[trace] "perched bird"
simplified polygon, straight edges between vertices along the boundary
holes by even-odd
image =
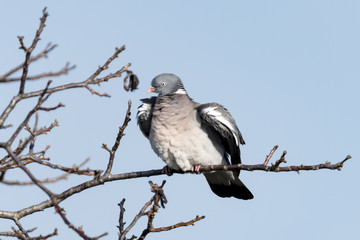
[[[186,171],[191,170],[199,173],[200,165],[224,165],[241,163],[239,144],[246,144],[234,120],[226,108],[217,103],[200,104],[193,101],[188,95],[184,88],[182,81],[176,75],[164,73],[157,76],[151,82],[152,87],[147,91],[158,93],[158,97],[153,97],[146,99],[142,99],[142,104],[138,109],[137,118],[138,124],[144,136],[148,138],[152,148],[155,152],[167,165],[163,168],[163,172],[169,175],[172,169]],[[244,184],[238,178],[240,171],[215,171],[203,173],[213,192],[220,197],[233,197],[246,200],[254,198],[252,194]]]

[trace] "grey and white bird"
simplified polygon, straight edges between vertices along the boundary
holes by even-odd
[[[198,172],[201,165],[225,165],[241,163],[239,144],[246,144],[233,118],[227,110],[222,105],[215,103],[200,104],[193,101],[188,95],[180,78],[173,74],[164,73],[157,76],[151,82],[152,87],[147,91],[158,93],[158,97],[153,97],[146,99],[142,99],[142,104],[138,109],[137,118],[138,124],[144,136],[148,138],[152,148],[155,152],[167,165],[163,170],[165,173],[169,173],[169,169],[186,171],[190,170]],[[252,194],[239,178],[240,171],[216,171],[203,173],[213,192],[220,197],[233,197],[246,200],[254,198]]]

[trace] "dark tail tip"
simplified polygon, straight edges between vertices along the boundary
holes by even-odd
[[[221,197],[234,197],[240,199],[247,200],[252,199],[255,197],[253,195],[247,187],[246,187],[238,178],[231,182],[231,185],[229,185],[213,184],[209,183],[211,190],[217,195]]]

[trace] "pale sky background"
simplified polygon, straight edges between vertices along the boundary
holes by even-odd
[[[91,157],[88,167],[105,169],[109,154],[101,148],[102,142],[112,146],[119,127],[123,121],[128,99],[133,101],[132,118],[116,157],[113,173],[119,173],[163,168],[164,164],[154,153],[136,125],[136,108],[140,103],[139,99],[152,96],[145,94],[153,77],[164,72],[174,73],[181,78],[189,95],[200,103],[218,102],[226,106],[236,120],[246,142],[241,148],[243,164],[260,164],[275,144],[280,146],[272,160],[277,160],[286,149],[288,165],[313,164],[342,161],[348,153],[354,157],[339,171],[322,170],[317,172],[287,173],[241,172],[241,178],[256,197],[250,201],[219,198],[211,192],[203,176],[189,175],[162,176],[113,182],[80,193],[61,203],[66,210],[69,220],[77,226],[82,225],[88,235],[95,236],[108,232],[104,239],[117,239],[119,210],[117,203],[126,198],[125,219],[128,223],[152,195],[149,190],[148,179],[160,184],[163,179],[167,180],[165,190],[169,203],[158,213],[154,222],[155,227],[166,226],[202,215],[207,217],[193,226],[149,235],[146,239],[243,239],[254,240],[261,239],[294,240],[317,239],[360,239],[359,137],[360,45],[360,1],[278,1],[56,1],[3,1],[0,8],[0,75],[24,60],[16,35],[24,35],[26,44],[30,43],[38,27],[43,8],[47,6],[50,14],[36,52],[44,48],[49,41],[59,45],[48,57],[31,66],[30,74],[59,70],[68,61],[78,66],[68,76],[53,79],[53,86],[85,80],[119,47],[125,44],[127,48],[111,66],[108,72],[113,72],[129,62],[141,81],[137,92],[127,93],[122,88],[122,79],[114,79],[95,89],[111,94],[112,98],[100,98],[83,89],[75,89],[53,95],[46,106],[52,106],[61,101],[66,107],[50,113],[40,112],[40,126],[48,125],[56,118],[61,126],[37,140],[36,150],[40,150],[51,143],[48,153],[52,162],[70,166]],[[11,187],[0,185],[0,210],[16,210],[47,199],[46,195],[36,187]],[[50,239],[80,239],[75,233],[67,228],[52,208],[20,220],[26,229],[38,227],[37,234],[47,234],[58,228],[60,236]],[[17,84],[0,85],[0,112],[19,89]],[[20,104],[6,123],[19,123],[34,104],[34,99]],[[61,192],[87,178],[71,177],[66,181],[47,186],[54,192]],[[6,176],[9,180],[28,180],[21,171],[14,171]],[[42,168],[37,177],[57,176],[62,173]],[[140,221],[131,233],[139,236],[146,225],[146,218]],[[26,91],[42,88],[46,81],[27,83]],[[0,219],[0,231],[8,231],[14,223]],[[11,129],[0,131],[0,141],[6,140]]]

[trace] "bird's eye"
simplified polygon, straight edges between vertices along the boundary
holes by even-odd
[[[164,82],[162,82],[161,85],[164,86],[167,84]]]

